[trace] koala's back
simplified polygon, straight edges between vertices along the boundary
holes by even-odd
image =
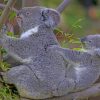
[[[66,70],[65,65],[63,58],[55,53],[48,51],[45,52],[40,55],[37,55],[39,56],[33,58],[33,62],[29,65],[28,65],[35,73],[40,80],[46,83],[53,89],[53,88],[57,88],[57,87],[61,80],[62,81],[65,77],[65,68]]]
[[[39,81],[35,84],[32,84],[32,86],[33,88],[29,88],[28,92],[29,91],[33,91],[32,89],[34,88],[38,85],[39,86],[37,90],[41,90],[37,92],[40,92],[39,93],[43,95],[43,93],[46,97],[45,93],[48,93],[46,94],[52,97],[53,96],[57,96],[67,94],[67,92],[66,91],[68,90],[64,91],[63,91],[65,93],[59,94],[58,92],[63,92],[62,91],[63,90],[60,90],[58,91],[59,85],[65,78],[65,64],[63,58],[55,53],[54,53],[50,51],[44,51],[46,52],[42,52],[42,54],[35,56],[32,58],[32,62],[31,63],[26,65],[28,69],[29,68],[31,71],[31,73],[33,73],[37,79],[35,79]],[[28,82],[30,82],[30,80],[33,81],[29,76],[31,76],[29,75],[31,74],[27,75],[24,77],[29,77],[28,81],[29,80]],[[19,76],[22,80],[26,80],[27,79],[22,79],[23,75],[23,74],[20,76]],[[13,83],[16,84],[14,85],[21,83],[18,81]],[[25,82],[22,84],[26,84],[28,85],[27,81],[23,81]],[[30,73],[29,71],[27,74]],[[20,84],[18,87],[19,89]],[[67,88],[65,87],[64,87],[65,89]],[[22,91],[21,93],[23,93]],[[35,91],[36,92],[38,91]]]
[[[75,90],[75,91],[87,88],[97,81],[100,75],[100,64],[97,63],[100,61],[99,57],[97,60],[96,57],[89,57],[88,60],[85,61],[85,58],[82,63],[81,61],[79,64],[74,65],[69,68],[67,68],[66,72],[66,76],[67,76],[72,79],[75,80],[76,85]]]

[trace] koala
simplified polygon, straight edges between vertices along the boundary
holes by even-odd
[[[95,82],[99,79],[100,73],[100,35],[98,34],[94,35],[89,35],[81,39],[81,41],[85,50],[84,52],[82,51],[77,51],[65,48],[60,47],[56,45],[54,46],[49,47],[51,48],[47,48],[49,49],[53,52],[59,53],[57,54],[60,55],[64,58],[65,62],[66,62],[66,61],[70,63],[70,66],[67,65],[66,68],[66,77],[68,77],[70,79],[74,80],[75,84],[75,86],[73,92],[74,92],[88,88],[94,84],[95,84]]]
[[[59,24],[60,20],[60,14],[55,10],[50,8],[40,7],[26,7],[19,11],[18,16],[19,17],[18,22],[19,25],[22,29],[22,33],[20,37],[18,38],[7,36],[5,31],[2,31],[0,35],[1,35],[0,40],[1,38],[2,45],[6,50],[9,55],[14,59],[21,63],[19,66],[15,66],[6,72],[1,73],[6,83],[15,85],[21,97],[28,99],[43,99],[50,98],[54,96],[62,96],[67,94],[71,92],[78,91],[87,88],[95,83],[96,81],[99,77],[99,69],[100,71],[99,63],[100,65],[99,57],[100,53],[99,46],[99,35],[90,35],[80,40],[83,44],[83,46],[86,50],[86,52],[76,51],[68,49],[62,48],[58,42],[53,32],[54,28]]]
[[[56,46],[60,47],[60,46],[53,32],[54,28],[59,24],[60,20],[60,14],[55,10],[50,8],[40,7],[36,6],[38,7],[26,7],[19,11],[18,16],[19,17],[18,22],[19,25],[22,29],[22,34],[19,38],[11,37],[6,35],[4,29],[3,30],[0,35],[0,40],[1,38],[2,45],[6,50],[9,55],[14,59],[21,63],[19,66],[15,66],[6,72],[1,73],[6,83],[15,85],[21,97],[28,99],[41,99],[50,98],[54,96],[62,96],[74,90],[75,84],[76,86],[75,81],[73,78],[69,77],[66,76],[66,63],[63,56],[57,52],[52,52],[53,49],[48,49],[52,46]]]

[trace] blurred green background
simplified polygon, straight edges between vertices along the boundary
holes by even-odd
[[[80,37],[84,36],[88,34],[93,34],[100,33],[100,5],[99,0],[98,1],[98,6],[96,6],[96,14],[97,18],[95,19],[91,19],[88,15],[87,17],[87,12],[85,8],[84,10],[84,7],[77,1],[79,0],[71,0],[71,1],[64,11],[61,16],[62,16],[62,20],[60,24],[60,27],[63,31],[74,34],[78,37]],[[41,0],[41,5],[48,7],[55,8],[64,0]]]
[[[71,34],[75,35],[71,38],[75,37],[76,39],[74,39],[74,43],[71,43],[65,40],[67,39],[65,38],[64,37],[62,34],[57,35],[59,36],[58,39],[61,44],[63,47],[74,48],[74,49],[77,48],[77,49],[81,47],[81,44],[76,41],[79,38],[83,37],[90,34],[99,34],[100,32],[100,1],[98,0],[98,5],[93,8],[95,8],[95,18],[91,18],[94,16],[93,13],[94,15],[94,11],[91,12],[91,16],[88,15],[88,10],[77,1],[79,0],[69,0],[71,1],[67,7],[66,8],[61,15],[61,22],[59,26],[59,29],[65,33]],[[56,9],[57,7],[63,0],[52,0],[54,1],[48,0],[41,0],[40,5],[45,6],[47,7]]]

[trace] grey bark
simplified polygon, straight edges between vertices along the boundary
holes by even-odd
[[[64,10],[68,5],[70,1],[71,0],[63,0],[63,2],[58,6],[56,10],[61,13],[64,11]]]

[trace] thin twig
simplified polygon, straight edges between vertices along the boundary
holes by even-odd
[[[64,9],[68,6],[70,0],[63,0],[63,2],[58,6],[56,10],[61,13],[62,13]]]
[[[7,19],[9,15],[10,11],[10,9],[14,4],[16,0],[9,0],[6,6],[5,5],[5,9],[3,11],[1,16],[0,17],[0,30],[1,30],[3,25]],[[2,55],[0,51],[0,61],[2,61]],[[1,48],[1,47],[0,46],[0,48]]]
[[[0,9],[3,9],[7,6],[5,4],[0,4]],[[17,14],[18,10],[12,7],[12,10],[16,12]]]

